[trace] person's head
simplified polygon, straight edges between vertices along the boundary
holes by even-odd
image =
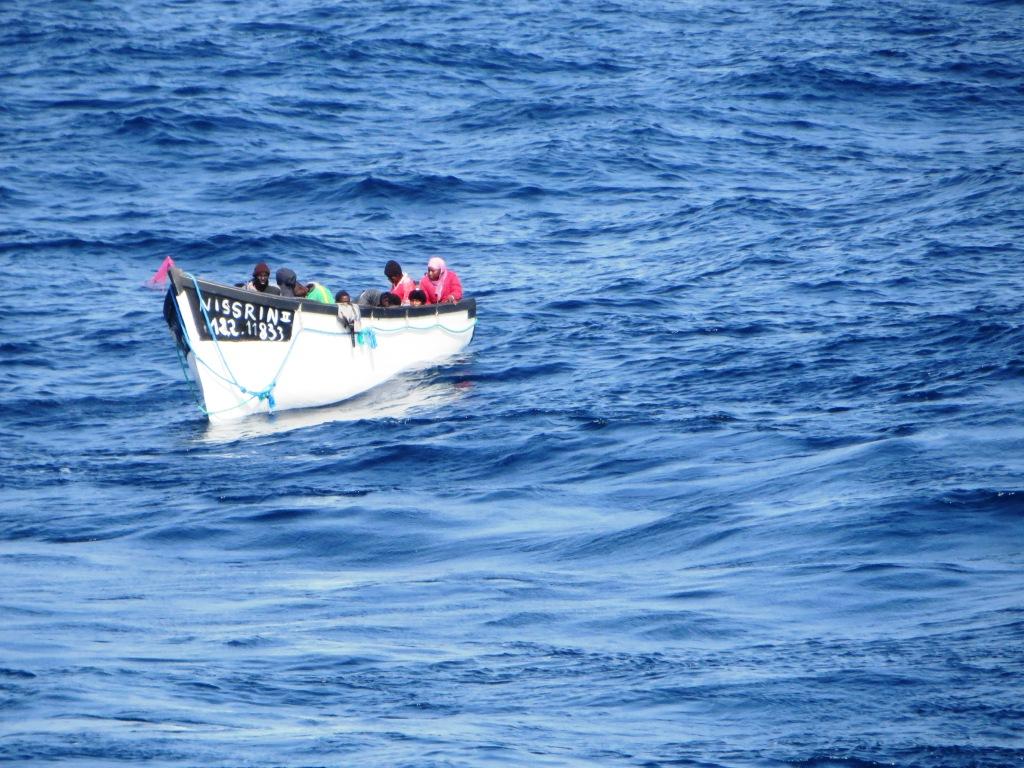
[[[252,274],[254,284],[261,290],[265,290],[268,286],[269,282],[270,271],[268,265],[264,262],[259,262],[254,268]]]
[[[385,275],[393,286],[399,283],[403,274],[401,266],[397,261],[389,260],[386,264],[384,270]]]
[[[351,304],[351,299],[350,294],[344,290],[339,290],[335,295],[335,302],[341,304]]]
[[[282,268],[277,270],[276,275],[276,281],[281,291],[281,296],[288,296],[301,297],[306,296],[307,288],[297,281],[297,277],[295,272],[288,268]]]
[[[440,279],[441,274],[446,271],[446,264],[444,260],[439,257],[434,257],[429,259],[427,267],[427,278],[433,281]]]
[[[426,295],[424,291],[416,289],[409,293],[408,298],[411,306],[423,306],[426,302]]]
[[[381,307],[400,306],[401,304],[401,298],[392,292],[383,292],[380,297],[379,303]]]

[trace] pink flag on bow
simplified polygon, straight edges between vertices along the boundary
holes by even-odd
[[[173,259],[169,256],[166,256],[156,273],[146,281],[145,286],[152,288],[159,288],[166,282],[168,271],[175,266]]]

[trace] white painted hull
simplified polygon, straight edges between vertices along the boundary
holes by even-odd
[[[364,309],[356,335],[338,317],[336,307],[302,300],[268,297],[192,277],[173,269],[165,315],[184,353],[210,422],[233,421],[257,413],[322,406],[343,401],[381,384],[402,371],[434,365],[466,348],[475,330],[475,301],[468,299],[457,304],[425,308]],[[275,335],[286,334],[291,338],[271,340]],[[276,326],[258,319],[267,316]],[[196,302],[201,296],[206,313]]]

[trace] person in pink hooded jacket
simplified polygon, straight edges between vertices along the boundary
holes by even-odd
[[[445,261],[438,257],[433,257],[428,262],[426,274],[420,279],[420,289],[426,294],[427,304],[452,303],[458,302],[462,297],[462,286],[457,274],[453,271],[447,269]]]

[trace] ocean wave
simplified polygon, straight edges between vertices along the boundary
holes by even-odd
[[[1020,349],[1020,8],[1000,1],[952,7],[782,3],[745,7],[585,4],[483,8],[459,2],[273,6],[160,3],[127,11],[109,2],[12,10],[0,34],[4,79],[0,265],[10,279],[0,318],[0,563],[4,705],[19,725],[0,739],[0,760],[182,764],[603,765],[1002,766],[1021,757],[1011,727],[1020,714]],[[197,405],[160,313],[163,291],[141,288],[168,254],[190,273],[235,284],[261,260],[338,287],[383,287],[382,264],[394,258],[416,277],[432,254],[443,255],[478,302],[477,333],[467,353],[341,404],[210,425]]]

